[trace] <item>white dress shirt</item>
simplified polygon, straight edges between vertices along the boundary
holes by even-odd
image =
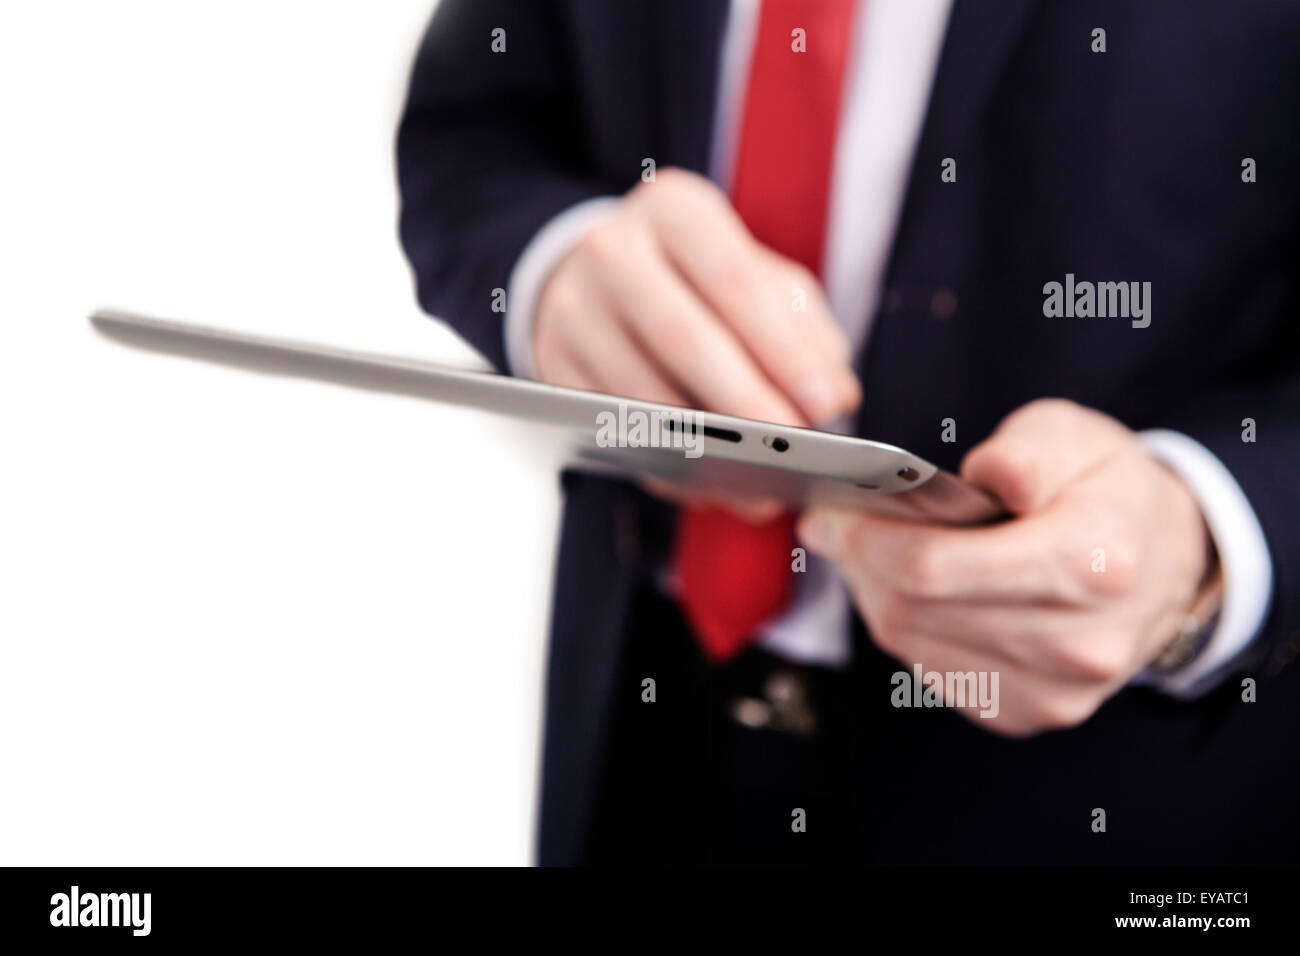
[[[849,54],[834,158],[823,277],[831,308],[857,351],[865,345],[880,296],[888,260],[947,25],[952,0],[869,0],[859,5]],[[1179,697],[1192,697],[1212,687],[1223,668],[1252,642],[1263,622],[1272,596],[1272,567],[1264,535],[1252,508],[1230,473],[1211,452],[1185,434],[1155,430],[1141,434],[1148,450],[1181,476],[1200,505],[1216,545],[1224,573],[1225,591],[1220,619],[1206,648],[1183,669],[1168,675],[1141,674],[1137,680]],[[765,628],[759,643],[771,652],[806,663],[841,666],[850,658],[851,601],[828,562],[809,554],[806,573],[795,575],[795,591],[787,610]],[[530,339],[537,298],[549,273],[578,239],[607,213],[617,197],[604,197],[577,204],[546,224],[523,251],[509,280],[505,334],[507,358],[515,375],[535,377]],[[722,43],[710,176],[725,189],[729,186],[761,0],[732,0]],[[852,425],[848,418],[829,427],[846,433]]]

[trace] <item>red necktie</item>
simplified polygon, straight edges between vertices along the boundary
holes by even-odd
[[[762,0],[733,179],[732,202],[741,217],[758,240],[820,274],[835,137],[855,0]],[[706,655],[718,663],[734,656],[756,636],[756,628],[783,608],[790,596],[794,516],[789,513],[763,525],[752,525],[720,509],[692,508],[683,511],[678,522],[674,564],[680,604]]]

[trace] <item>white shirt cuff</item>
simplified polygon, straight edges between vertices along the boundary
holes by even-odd
[[[1199,505],[1216,546],[1224,580],[1224,593],[1219,619],[1207,645],[1191,662],[1174,672],[1163,674],[1144,672],[1133,683],[1150,685],[1177,698],[1192,699],[1215,687],[1224,674],[1219,673],[1254,641],[1265,621],[1272,598],[1273,576],[1271,559],[1265,537],[1254,510],[1232,474],[1209,449],[1184,434],[1168,430],[1148,430],[1139,436],[1147,450],[1182,478]]]
[[[504,330],[506,356],[510,371],[517,377],[536,378],[532,347],[532,332],[538,300],[542,289],[554,268],[590,228],[611,214],[617,197],[596,197],[577,203],[555,216],[534,235],[518,258],[509,276],[507,288],[507,305]]]

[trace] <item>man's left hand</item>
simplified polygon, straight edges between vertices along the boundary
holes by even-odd
[[[806,511],[798,527],[802,542],[835,562],[875,643],[904,664],[939,672],[999,671],[999,713],[981,720],[974,708],[962,709],[963,715],[1004,735],[1021,736],[1079,724],[1150,663],[1171,639],[1213,560],[1209,534],[1196,502],[1182,481],[1145,451],[1135,433],[1108,416],[1064,400],[1043,399],[1017,409],[962,461],[961,476],[999,497],[1012,520],[980,528],[951,528],[828,509]]]

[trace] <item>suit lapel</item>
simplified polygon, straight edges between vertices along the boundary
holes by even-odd
[[[967,359],[959,353],[956,324],[962,321],[971,254],[980,240],[978,168],[972,168],[980,129],[998,93],[1000,82],[1018,44],[1023,42],[1039,0],[1003,0],[991,5],[955,0],[886,274],[879,314],[858,366],[866,394],[856,422],[859,434],[904,445],[941,465],[954,466],[960,449],[940,442],[934,423],[949,413],[958,396],[969,396]],[[969,176],[965,188],[940,181],[941,161],[950,156],[958,161],[958,182]],[[931,383],[926,393],[937,405],[916,396],[917,375]]]
[[[707,175],[717,88],[722,37],[728,10],[727,0],[661,0],[655,4],[646,24],[655,43],[655,88],[651,91],[654,141],[663,154],[655,159],[659,165],[679,165]]]
[[[968,0],[955,0],[952,11],[930,101],[917,159],[941,144],[965,143],[992,96],[1009,55],[1026,30],[1031,14],[1039,5],[1040,0],[998,0],[997,4],[977,3]]]

